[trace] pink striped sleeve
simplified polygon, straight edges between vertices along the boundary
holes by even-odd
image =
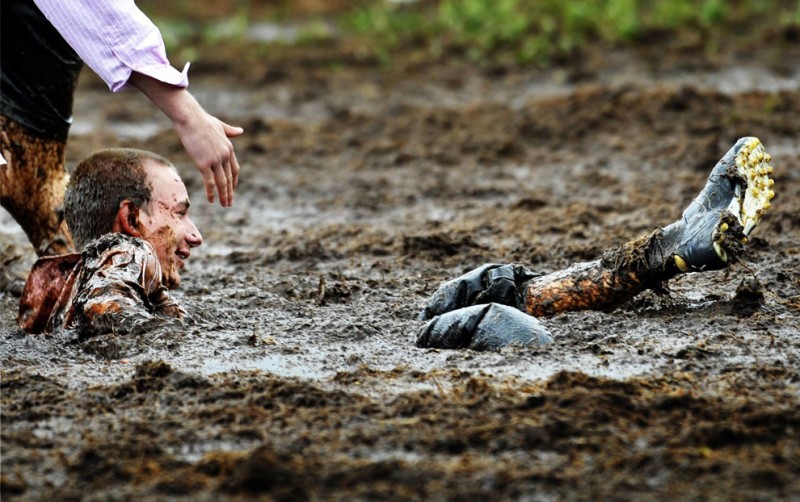
[[[167,58],[163,40],[158,29],[152,22],[135,4],[133,0],[34,0],[37,6],[87,65],[102,78],[113,92],[131,87],[127,84],[132,72],[142,73],[163,82],[180,87],[188,87],[188,62],[181,72],[171,66]]]

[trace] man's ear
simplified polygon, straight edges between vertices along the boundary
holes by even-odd
[[[114,228],[115,231],[134,237],[141,237],[142,235],[139,229],[139,208],[131,201],[126,199],[121,202],[119,206],[115,221]]]

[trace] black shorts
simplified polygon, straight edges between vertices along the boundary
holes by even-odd
[[[66,141],[72,119],[73,96],[83,63],[77,54],[49,22],[32,0],[1,0],[0,8],[0,114],[22,125],[33,134],[44,138]]]

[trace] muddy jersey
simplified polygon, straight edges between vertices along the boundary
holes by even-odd
[[[19,326],[29,333],[51,332],[60,329],[74,329],[82,336],[111,332],[120,333],[135,333],[163,323],[164,319],[182,319],[185,313],[182,308],[175,302],[162,282],[162,270],[157,256],[151,245],[144,240],[117,233],[104,235],[91,243],[80,253],[40,258],[33,267],[20,300]]]

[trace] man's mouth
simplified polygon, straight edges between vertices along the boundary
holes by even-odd
[[[182,268],[185,266],[185,260],[189,259],[190,254],[189,252],[181,251],[176,251],[176,255],[179,259],[179,267]]]

